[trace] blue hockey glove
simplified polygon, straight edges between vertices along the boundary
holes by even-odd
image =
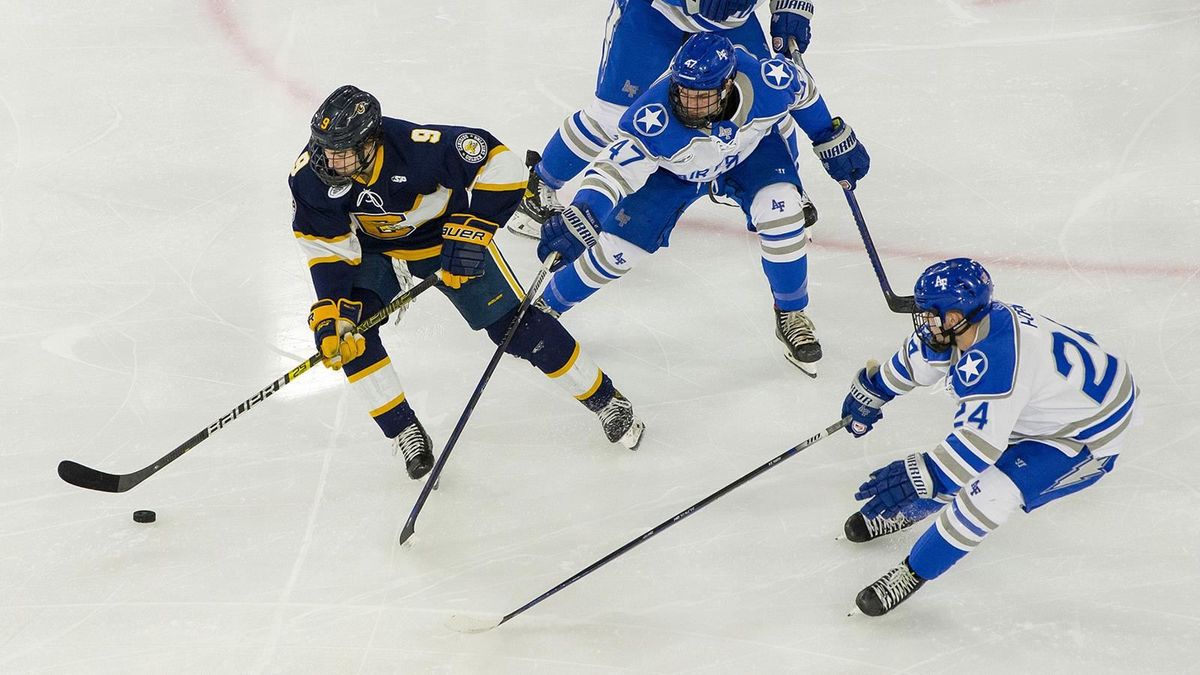
[[[498,225],[469,214],[453,214],[442,227],[443,240],[440,261],[441,268],[439,273],[443,283],[449,288],[458,289],[470,279],[482,276],[486,270],[487,248]]]
[[[579,257],[585,250],[595,244],[599,233],[600,225],[591,209],[585,205],[572,205],[550,217],[542,226],[541,237],[537,250],[538,258],[544,262],[555,252],[560,254],[558,261],[551,267],[551,271],[555,271]]]
[[[686,0],[685,7],[689,12],[698,14],[711,21],[724,21],[735,15],[754,7],[758,0]]]
[[[814,9],[813,4],[806,0],[772,0],[770,6],[772,14],[770,30],[773,51],[792,58],[805,52],[811,39],[811,30],[810,25]]]
[[[839,117],[834,117],[830,128],[819,133],[813,140],[814,151],[820,159],[828,174],[846,189],[854,189],[857,182],[869,172],[870,158],[864,146],[859,143],[853,129]]]
[[[928,499],[945,490],[938,484],[936,476],[928,467],[926,453],[911,454],[903,460],[897,460],[882,468],[871,473],[869,479],[860,486],[854,498],[858,500],[869,500],[861,509],[863,516],[869,519],[882,515],[888,518],[895,517],[901,510],[920,499]]]
[[[894,397],[876,385],[871,380],[877,376],[879,365],[874,361],[869,361],[865,368],[859,370],[851,384],[850,391],[844,400],[842,408],[842,417],[851,416],[852,422],[845,428],[856,437],[862,437],[873,429],[874,424],[883,417],[882,406]]]

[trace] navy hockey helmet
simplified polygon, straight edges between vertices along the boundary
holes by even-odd
[[[669,98],[674,113],[681,123],[690,128],[703,128],[719,117],[724,110],[726,101],[731,89],[729,85],[736,70],[736,59],[733,43],[724,36],[708,32],[696,34],[686,41],[673,58],[671,64]]]
[[[934,350],[943,351],[950,349],[954,343],[954,336],[960,335],[971,325],[979,320],[992,303],[993,285],[990,275],[980,263],[970,258],[953,258],[930,266],[918,277],[914,289],[914,298],[918,311],[913,314],[913,324],[919,339]],[[960,313],[963,318],[952,326],[945,326],[946,315],[952,311]]]
[[[382,116],[379,101],[371,94],[351,85],[343,85],[328,96],[314,114],[310,124],[311,135],[309,145],[310,165],[321,180],[331,186],[344,185],[355,175],[364,170],[373,158],[376,144],[380,136]],[[337,151],[353,150],[357,162],[352,168],[339,171],[330,166],[324,150]]]

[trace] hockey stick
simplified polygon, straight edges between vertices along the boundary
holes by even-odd
[[[113,493],[125,492],[148,478],[269,397],[281,388],[322,361],[320,353],[315,353],[305,361],[247,399],[173,450],[146,467],[131,473],[123,474],[112,474],[82,465],[70,460],[63,460],[58,466],[58,474],[64,481],[83,488]],[[357,327],[358,332],[364,332],[386,321],[388,316],[437,283],[439,279],[436,274],[428,277],[373,314]]]
[[[843,184],[843,189],[870,260],[889,308],[893,312],[905,314],[911,314],[918,311],[913,296],[899,296],[894,293],[888,281],[855,195],[852,189]]]
[[[504,337],[497,347],[470,398],[443,450],[426,480],[399,537],[399,543],[403,544],[415,533],[415,523],[431,491],[437,487],[441,472],[494,371],[514,336],[518,326],[532,303],[537,290],[553,265],[559,259],[559,253],[554,253],[545,262],[527,291]]]
[[[852,419],[848,416],[765,463],[672,517],[633,539],[546,592],[513,611],[499,618],[482,618],[463,615],[452,615],[448,622],[449,627],[460,632],[475,633],[488,631],[510,620],[656,535],[778,464],[844,427]]]

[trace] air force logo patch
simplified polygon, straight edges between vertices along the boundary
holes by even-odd
[[[667,127],[667,111],[661,103],[650,103],[637,110],[633,118],[633,123],[638,132],[643,136],[650,137],[660,134]]]
[[[781,90],[787,89],[792,83],[795,78],[794,69],[780,59],[775,58],[762,62],[761,70],[763,81],[770,87],[774,89]]]

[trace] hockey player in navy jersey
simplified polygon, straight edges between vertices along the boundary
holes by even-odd
[[[1069,327],[1018,305],[994,301],[992,279],[977,261],[957,257],[928,267],[915,284],[914,332],[881,368],[872,362],[855,376],[842,413],[853,418],[847,429],[858,438],[868,433],[882,416],[881,406],[901,394],[945,380],[958,404],[951,431],[932,451],[913,454],[873,472],[855,496],[867,503],[847,520],[844,531],[850,541],[863,542],[905,529],[926,516],[939,513],[903,562],[857,595],[857,606],[872,617],[888,612],[922,586],[948,570],[1014,514],[1031,511],[1094,484],[1113,469],[1129,426],[1137,421],[1136,401],[1139,393],[1126,361],[1106,351],[1091,334]]]
[[[670,71],[635,102],[621,119],[619,135],[591,164],[571,205],[546,221],[537,254],[544,260],[553,252],[561,254],[560,266],[542,296],[551,309],[561,314],[625,274],[642,259],[666,245],[673,228],[688,206],[711,192],[736,200],[761,243],[763,268],[773,295],[776,335],[785,344],[785,357],[813,377],[822,354],[813,323],[804,310],[808,304],[806,241],[808,237],[801,182],[795,166],[797,126],[807,135],[830,176],[851,188],[867,171],[870,159],[851,128],[840,118],[833,118],[808,73],[789,60],[778,57],[762,60],[714,32],[691,36],[673,59]]]
[[[404,458],[409,476],[417,480],[433,467],[432,443],[408,401],[376,328],[359,335],[353,327],[400,293],[402,277],[440,275],[439,287],[473,330],[483,330],[498,345],[514,319],[524,291],[492,240],[498,226],[512,214],[525,186],[525,169],[517,158],[486,130],[466,127],[418,124],[383,116],[376,97],[350,85],[334,90],[312,117],[310,142],[293,167],[289,182],[294,202],[293,231],[307,258],[317,299],[308,319],[326,366],[343,371],[352,388],[360,392],[374,420]],[[608,440],[634,449],[644,426],[607,375],[582,353],[579,343],[538,303],[527,311],[506,352],[530,362],[598,416]]]
[[[555,193],[564,183],[579,174],[594,157],[618,135],[618,121],[629,106],[665,72],[673,55],[690,35],[708,32],[721,34],[763,60],[775,52],[791,57],[806,51],[811,37],[810,22],[815,8],[810,0],[771,0],[770,49],[754,10],[765,0],[614,0],[608,19],[593,102],[567,117],[540,154],[530,152],[526,161],[531,167],[526,195],[508,225],[509,230],[537,238],[542,224],[561,206]],[[811,221],[817,214],[805,197]]]

